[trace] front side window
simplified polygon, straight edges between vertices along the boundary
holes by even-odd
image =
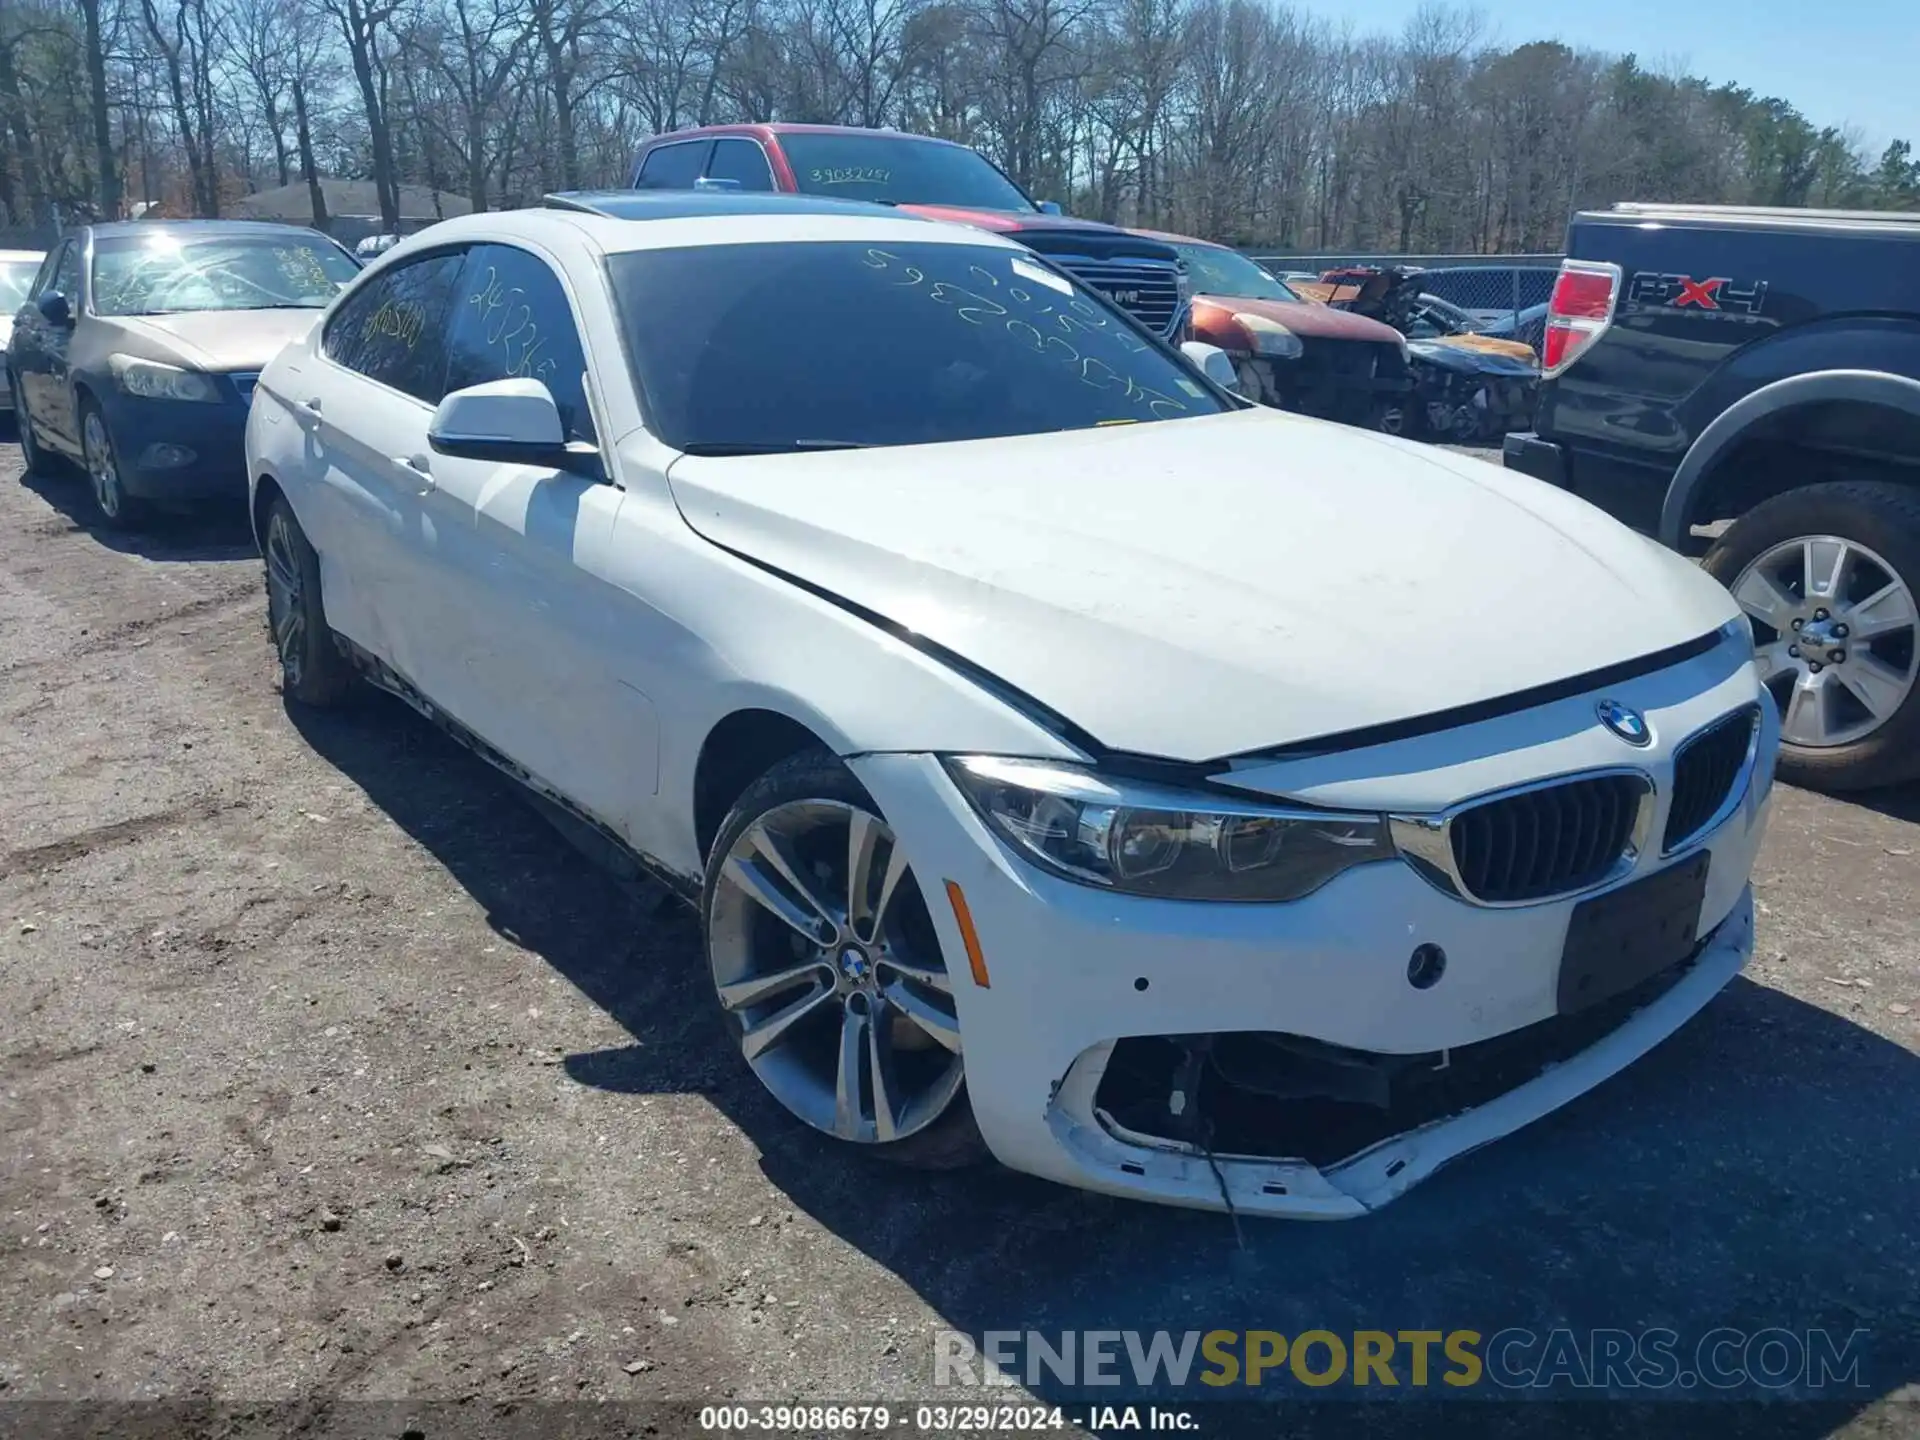
[[[715,454],[928,443],[1190,418],[1230,408],[1182,362],[1085,289],[1018,250],[965,243],[824,242],[727,244],[631,252],[609,258],[617,305],[651,429],[675,448]]]
[[[81,262],[81,251],[78,242],[69,241],[62,248],[54,262],[48,282],[41,290],[41,294],[57,294],[64,297],[77,309],[79,301]]]
[[[1212,245],[1176,244],[1174,248],[1187,263],[1194,294],[1279,301],[1297,301],[1301,298],[1251,260],[1237,252]]]
[[[444,397],[447,366],[446,333],[453,303],[459,288],[464,252],[435,253],[385,271],[344,300],[327,321],[322,340],[322,351],[335,362],[432,405]]]
[[[480,245],[470,252],[465,281],[448,330],[447,392],[508,377],[540,380],[554,397],[569,439],[593,443],[595,436],[584,389],[585,358],[566,293],[547,263],[530,253],[508,246]]]
[[[879,133],[826,134],[784,133],[779,140],[799,189],[806,193],[894,204],[918,204],[1028,213],[1036,209],[1028,197],[1001,172],[977,152],[963,146]]]
[[[664,145],[649,151],[644,160],[637,181],[637,189],[692,189],[699,176],[711,142],[705,139]]]
[[[324,237],[289,234],[245,235],[216,234],[197,237],[188,232],[157,229],[151,234],[96,239],[92,267],[92,311],[99,316],[159,315],[186,312],[325,307],[360,270],[345,250]]]
[[[757,142],[739,138],[721,138],[715,141],[713,153],[706,166],[706,173],[709,178],[736,181],[744,192],[771,192],[775,187],[766,157]]]

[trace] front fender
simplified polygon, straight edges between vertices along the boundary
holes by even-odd
[[[1728,453],[1752,427],[1769,417],[1790,409],[1838,401],[1878,405],[1920,418],[1920,379],[1881,370],[1847,368],[1798,373],[1761,385],[1726,408],[1700,433],[1668,486],[1659,523],[1659,540],[1678,549],[1686,537],[1696,495],[1717,460]],[[1920,369],[1920,334],[1913,337],[1917,373]]]

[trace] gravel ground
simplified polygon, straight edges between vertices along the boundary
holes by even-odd
[[[260,565],[239,516],[202,516],[133,540],[92,531],[77,481],[21,475],[12,444],[0,445],[0,997],[5,1014],[0,1385],[11,1399],[182,1397],[309,1402],[317,1397],[807,1399],[927,1398],[936,1329],[1532,1327],[1867,1328],[1871,1362],[1842,1410],[1773,1407],[1788,1434],[1914,1434],[1920,1411],[1892,1393],[1920,1375],[1920,1147],[1919,792],[1844,802],[1783,790],[1757,876],[1762,915],[1757,962],[1706,1013],[1632,1071],[1530,1130],[1464,1161],[1378,1216],[1342,1226],[1253,1224],[1111,1201],[993,1171],[914,1176],[833,1155],[784,1120],[729,1052],[703,986],[691,919],[593,871],[483,766],[380,696],[325,719],[283,709],[262,627]]]

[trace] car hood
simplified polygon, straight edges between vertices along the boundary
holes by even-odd
[[[1208,295],[1203,294],[1195,297],[1193,323],[1197,337],[1219,345],[1213,334],[1227,334],[1233,327],[1232,316],[1236,313],[1252,313],[1284,325],[1290,331],[1301,337],[1400,345],[1400,333],[1382,322],[1307,301],[1293,302]],[[1242,350],[1245,343],[1222,347]]]
[[[198,368],[213,371],[260,371],[288,343],[305,335],[324,311],[310,308],[280,309],[236,311],[203,311],[151,316],[109,317],[109,322],[142,343],[137,347],[144,357],[161,358],[171,352]]]
[[[964,443],[762,457],[677,459],[669,483],[688,524],[711,542],[903,628],[1038,701],[1113,749],[1195,762],[1257,751],[1487,701],[1633,659],[1709,634],[1738,612],[1714,580],[1561,490],[1484,464],[1387,437],[1258,408],[1198,419]]]
[[[904,204],[898,209],[925,218],[1003,233],[1044,230],[1093,232],[1111,236],[1125,234],[1119,228],[1105,223],[1037,212],[1013,212],[928,204]]]
[[[1483,354],[1521,362],[1531,367],[1537,365],[1537,357],[1531,347],[1522,341],[1475,333],[1464,333],[1450,336],[1440,337],[1425,343]]]

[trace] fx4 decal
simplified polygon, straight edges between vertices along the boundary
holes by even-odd
[[[1630,305],[1750,315],[1761,314],[1768,288],[1766,281],[1741,281],[1726,277],[1714,277],[1698,280],[1682,275],[1644,271],[1634,273],[1628,284],[1627,299]]]

